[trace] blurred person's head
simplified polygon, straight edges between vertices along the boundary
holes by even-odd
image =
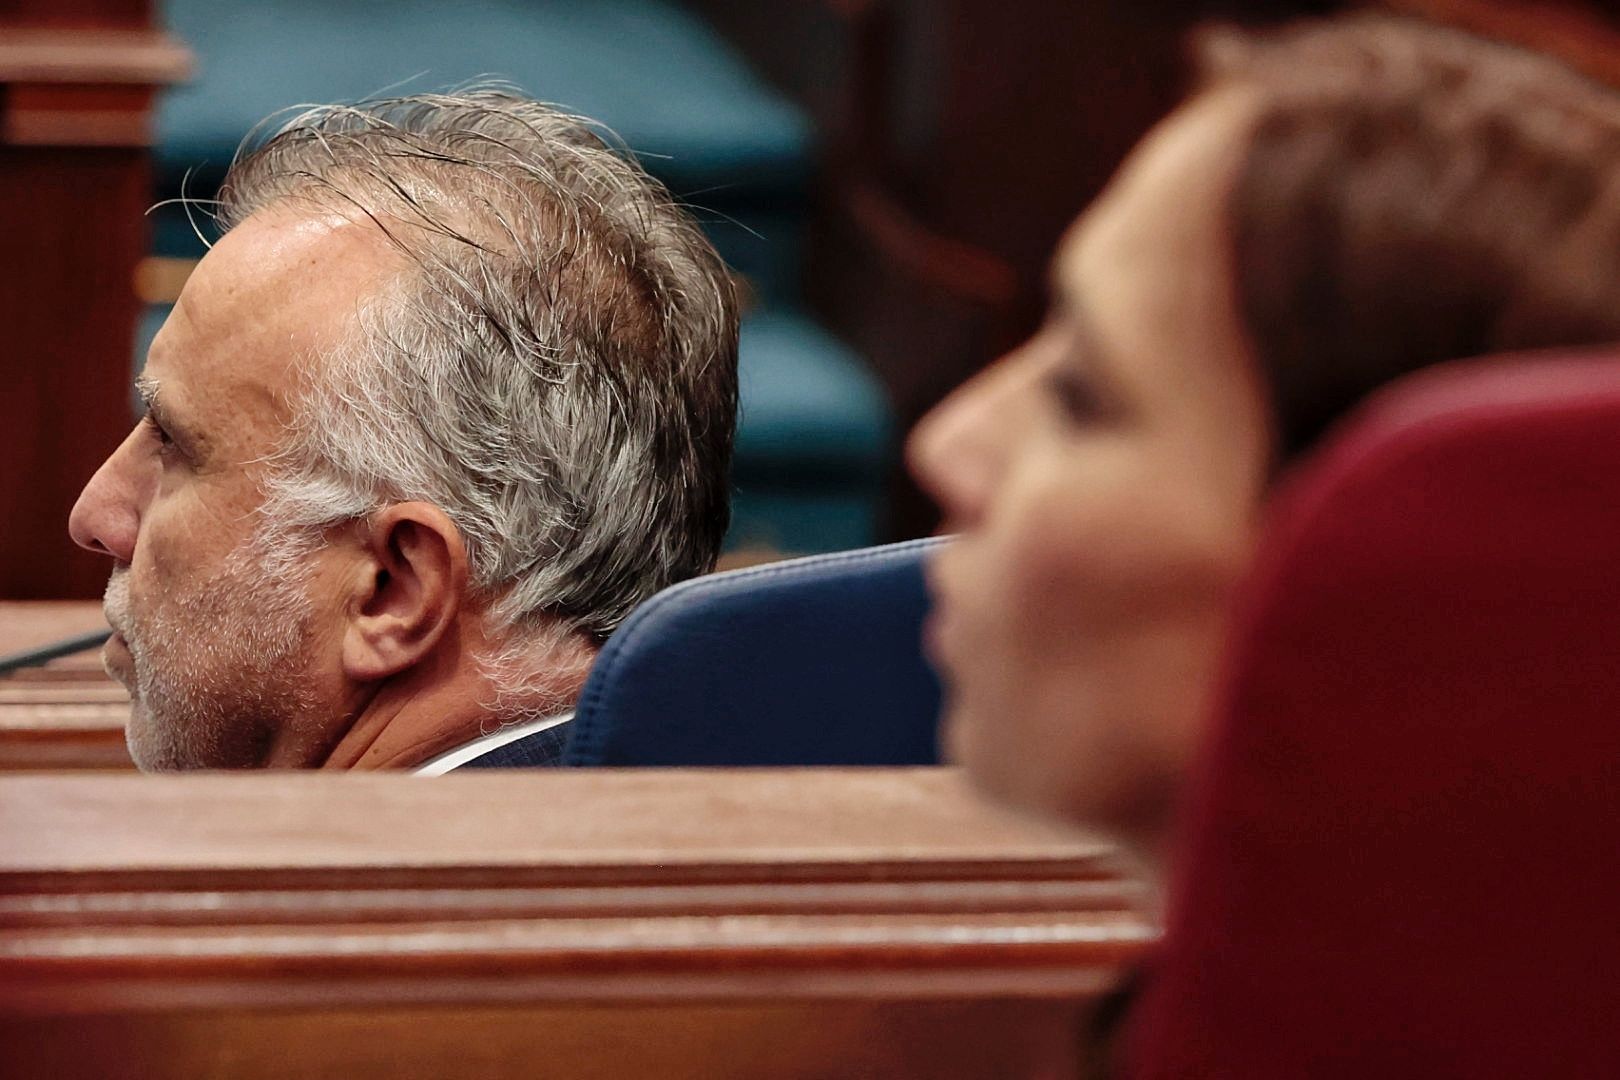
[[[570,705],[599,643],[642,598],[712,566],[728,521],[728,476],[736,403],[736,308],[730,278],[709,243],[663,188],[593,133],[587,122],[504,92],[485,90],[311,109],[233,163],[216,210],[225,235],[198,265],[150,351],[139,385],[148,414],[87,485],[71,518],[76,541],[115,560],[106,606],[114,630],[107,666],[133,693],[130,748],[142,768],[411,765],[507,723]]]
[[[948,683],[946,745],[986,788],[1024,807],[1119,829],[1149,848],[1158,841],[1206,711],[1233,586],[1249,562],[1262,503],[1274,476],[1366,395],[1390,379],[1438,362],[1495,352],[1620,341],[1620,101],[1551,61],[1446,30],[1398,20],[1367,18],[1305,25],[1267,38],[1208,37],[1203,88],[1148,136],[1062,243],[1054,263],[1050,316],[1036,336],[941,405],[912,436],[912,465],[960,535],[930,569],[936,607],[930,638]]]

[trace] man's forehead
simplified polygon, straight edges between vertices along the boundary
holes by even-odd
[[[238,407],[281,409],[302,365],[343,339],[367,297],[376,293],[397,262],[375,226],[334,215],[272,209],[254,215],[225,235],[198,265],[150,350],[146,370],[168,397],[209,398],[234,394]]]

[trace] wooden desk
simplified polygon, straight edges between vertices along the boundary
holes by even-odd
[[[129,715],[129,694],[102,671],[99,651],[92,650],[52,661],[44,666],[0,675],[0,772],[27,770],[133,769],[124,741],[124,727]],[[41,601],[37,602],[0,602],[0,654],[6,654],[106,626],[99,601]]]
[[[303,774],[13,777],[0,784],[0,1040],[19,1075],[185,1077],[569,1077],[1028,1076],[1071,1070],[1085,1005],[1151,940],[1139,886],[1124,874],[1108,844],[1035,825],[979,804],[950,770],[644,770],[413,777]]]

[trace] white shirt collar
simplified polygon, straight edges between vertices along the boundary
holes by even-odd
[[[504,745],[529,735],[561,725],[573,719],[574,711],[570,710],[561,714],[532,721],[503,727],[495,732],[440,754],[414,770],[412,774],[420,776],[439,776]]]

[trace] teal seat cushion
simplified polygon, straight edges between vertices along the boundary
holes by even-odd
[[[674,3],[657,0],[163,0],[167,24],[198,58],[196,79],[164,96],[158,115],[159,164],[166,186],[198,166],[217,179],[246,131],[272,112],[302,103],[347,101],[382,94],[437,90],[480,78],[507,79],[525,92],[592,117],[614,129],[677,194],[719,205],[733,189],[758,199],[764,191],[801,190],[811,158],[811,128],[801,111],[763,84],[700,18]]]
[[[882,489],[878,484],[790,486],[742,479],[734,487],[732,498],[732,520],[725,544],[727,551],[792,555],[821,553],[869,546],[881,535]]]
[[[741,480],[761,475],[827,479],[880,479],[893,442],[892,420],[879,380],[853,351],[805,315],[791,310],[768,310],[752,314],[743,321],[740,344],[740,409],[735,468]]]

